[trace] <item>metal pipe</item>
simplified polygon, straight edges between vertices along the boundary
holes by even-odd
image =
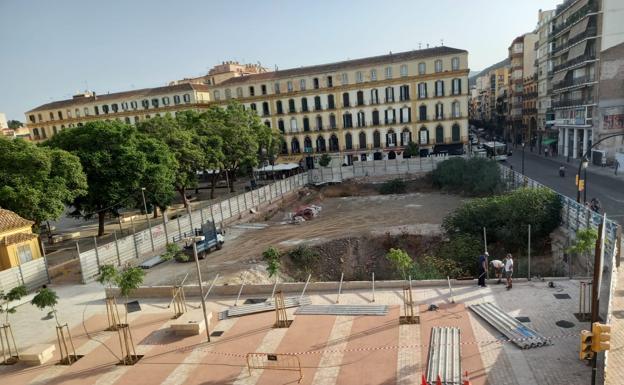
[[[235,301],[234,306],[237,306],[238,300],[239,300],[244,286],[246,281],[246,271],[243,275],[243,279],[238,293],[237,297]]]
[[[375,275],[373,271],[372,274],[372,302],[375,302]]]
[[[305,284],[301,294],[299,298],[300,302],[303,297],[307,288],[308,285],[311,278],[311,274],[308,275],[308,276]]]
[[[216,282],[219,277],[219,273],[218,275],[217,273],[213,281],[207,291],[207,292],[204,297],[204,300],[206,300],[206,299],[210,293]]]
[[[337,296],[336,303],[340,303],[339,302],[341,291],[344,276],[344,272],[341,272],[341,276],[339,285],[338,292]]]

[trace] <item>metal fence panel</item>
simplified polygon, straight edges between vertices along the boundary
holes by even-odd
[[[99,273],[99,268],[95,252],[95,249],[94,249],[79,253],[79,259],[81,270],[82,279],[83,283],[93,282]]]
[[[6,292],[22,284],[20,272],[18,267],[15,267],[1,271],[0,272],[0,289]]]
[[[29,291],[37,289],[48,282],[48,276],[46,262],[44,258],[40,258],[21,264],[19,267],[22,277],[22,281]]]

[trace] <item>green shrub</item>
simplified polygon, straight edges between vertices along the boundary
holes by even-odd
[[[403,279],[407,278],[408,272],[414,267],[414,263],[411,257],[403,250],[399,249],[391,248],[386,255],[386,259],[392,263],[396,270],[402,277]]]
[[[309,273],[318,262],[319,258],[319,254],[315,250],[310,247],[306,245],[299,245],[293,249],[289,252],[289,256],[293,263],[299,268]]]
[[[174,259],[178,254],[182,252],[181,248],[177,244],[173,243],[168,243],[166,246],[166,252],[161,255],[161,259],[164,261],[168,261]]]
[[[462,271],[458,264],[454,261],[433,256],[425,256],[422,260],[415,263],[412,268],[410,274],[413,279],[420,280],[437,279],[456,278],[461,275]]]
[[[404,180],[398,179],[393,179],[382,184],[379,190],[380,194],[385,194],[383,195],[392,194],[401,194],[406,192],[407,186]]]
[[[483,245],[482,244],[480,238],[469,234],[455,234],[447,241],[441,243],[436,256],[445,260],[454,261],[461,270],[465,273],[472,274],[476,273],[477,266],[476,257],[481,254]]]
[[[506,249],[515,251],[525,246],[526,242],[528,225],[531,224],[532,232],[532,240],[537,244],[546,240],[549,236],[559,225],[561,221],[561,200],[554,191],[544,188],[537,189],[523,188],[505,194],[491,197],[474,199],[465,203],[445,218],[442,225],[449,236],[466,235],[481,239],[484,226],[487,230],[488,243],[502,242]]]
[[[432,173],[432,179],[434,186],[452,192],[464,194],[468,196],[486,196],[502,192],[504,185],[501,178],[499,167],[497,162],[493,160],[482,158],[458,158],[450,158],[440,163]]]
[[[281,256],[279,250],[272,246],[271,245],[268,249],[263,252],[263,259],[268,263],[267,269],[270,278],[275,275],[278,274],[281,266],[281,262],[280,260]]]
[[[332,159],[331,158],[328,154],[324,154],[320,157],[319,161],[319,165],[322,167],[326,167],[330,165]]]

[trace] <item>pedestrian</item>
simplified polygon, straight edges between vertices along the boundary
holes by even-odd
[[[485,281],[488,270],[488,259],[489,255],[487,251],[485,253],[479,256],[478,263],[478,274],[479,272],[478,281],[478,285],[481,287],[486,287],[486,285]]]
[[[544,149],[544,153],[545,157],[548,157],[549,148],[547,147]]]
[[[512,256],[509,252],[505,261],[504,271],[505,269],[505,275],[507,282],[507,290],[510,290],[512,287],[513,264],[513,258]]]
[[[618,159],[617,161],[616,159],[615,164],[615,175],[617,175],[618,169],[620,164]]]
[[[603,155],[601,159],[601,167],[606,167],[607,163],[606,155]]]
[[[504,266],[504,262],[496,259],[490,262],[495,271],[495,275],[498,279],[497,284],[501,284],[502,280],[502,274]]]

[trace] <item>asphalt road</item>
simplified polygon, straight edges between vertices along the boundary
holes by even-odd
[[[567,163],[565,159],[555,158],[546,158],[526,149],[524,156],[525,175],[553,189],[558,192],[576,200],[575,176],[578,169],[578,163],[571,161]],[[587,202],[595,197],[601,202],[603,209],[610,218],[624,226],[624,176],[602,175],[613,170],[602,170],[598,173],[592,171],[593,166],[587,169]],[[512,165],[515,171],[522,172],[522,149],[518,147],[505,163]],[[562,178],[558,175],[560,165],[566,166],[566,176]]]

